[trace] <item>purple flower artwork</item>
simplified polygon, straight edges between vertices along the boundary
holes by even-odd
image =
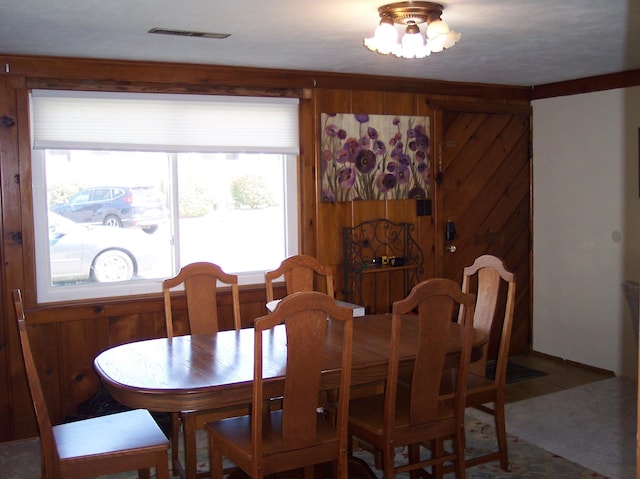
[[[431,197],[429,117],[354,114],[321,113],[321,148],[320,152],[321,174],[321,200],[325,202],[364,200],[387,200],[416,198],[427,199]]]

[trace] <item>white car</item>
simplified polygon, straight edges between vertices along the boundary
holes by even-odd
[[[154,260],[144,240],[146,235],[139,230],[122,229],[105,226],[92,226],[77,224],[53,212],[49,212],[49,239],[52,283],[79,281],[113,282],[131,280],[151,268]]]

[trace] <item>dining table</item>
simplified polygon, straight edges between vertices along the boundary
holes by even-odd
[[[157,412],[176,412],[194,410],[205,410],[251,404],[254,367],[254,331],[252,327],[239,330],[227,330],[208,335],[188,335],[144,340],[115,346],[100,353],[94,360],[94,366],[105,388],[115,400],[132,408],[142,408]],[[367,393],[368,385],[378,384],[386,378],[390,347],[392,317],[389,313],[353,317],[352,369],[351,386]],[[282,397],[287,354],[285,325],[278,325],[273,329],[263,333],[263,386],[265,397]],[[327,330],[322,378],[322,387],[327,390],[338,389],[342,341],[342,321],[330,321]],[[400,374],[409,374],[418,348],[417,334],[418,315],[403,316],[400,341]],[[448,341],[448,355],[453,365],[460,351],[462,327],[452,321]],[[472,356],[481,357],[481,347],[489,340],[484,333],[474,330]],[[181,477],[199,477],[205,473],[184,470],[181,464],[173,464]],[[365,466],[350,457],[350,471],[357,476],[356,469]]]
[[[209,335],[190,335],[145,340],[118,345],[100,353],[94,360],[95,369],[105,388],[118,402],[133,408],[142,408],[158,412],[176,412],[188,410],[203,410],[251,403],[254,357],[254,331],[252,327],[239,330],[228,330]],[[390,350],[391,314],[376,314],[353,318],[352,386],[371,384],[385,379]],[[272,330],[263,334],[263,360],[265,393],[276,397],[281,394],[286,364],[286,338],[284,326],[279,324]],[[323,387],[327,389],[338,388],[337,380],[339,375],[342,325],[332,321],[328,328],[325,359],[323,367]],[[402,320],[400,356],[401,367],[409,370],[418,346],[417,338],[418,316],[408,315]],[[460,352],[462,327],[452,321],[448,341],[449,355],[453,358]],[[473,330],[473,356],[480,355],[479,349],[489,340],[486,334]]]

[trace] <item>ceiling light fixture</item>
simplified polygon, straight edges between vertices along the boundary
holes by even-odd
[[[454,45],[461,37],[460,33],[451,31],[446,23],[440,18],[443,11],[443,6],[437,3],[422,1],[406,1],[389,4],[379,7],[380,23],[372,37],[364,39],[364,44],[368,49],[383,54],[393,54],[399,57],[408,58],[424,58],[432,53],[439,52]],[[407,26],[401,42],[398,42],[398,32],[394,24]],[[427,23],[425,34],[420,31],[419,24]]]

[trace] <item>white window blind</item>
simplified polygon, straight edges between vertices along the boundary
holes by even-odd
[[[31,97],[33,148],[136,150],[174,152],[191,152],[204,151],[299,154],[298,123],[298,100],[289,98],[251,97],[103,92],[88,92],[45,90],[32,90]]]

